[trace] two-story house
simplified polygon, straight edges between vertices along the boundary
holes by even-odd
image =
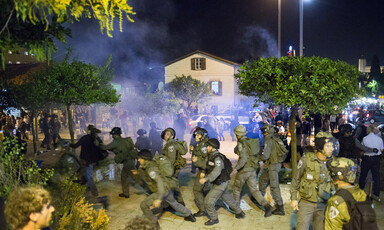
[[[238,104],[241,96],[237,94],[238,89],[234,75],[238,70],[239,64],[213,55],[202,51],[198,50],[176,59],[165,64],[165,84],[169,83],[173,79],[177,76],[185,75],[186,76],[190,75],[193,78],[208,83],[212,94],[206,102],[210,108],[215,108],[221,111],[229,107],[233,107]]]

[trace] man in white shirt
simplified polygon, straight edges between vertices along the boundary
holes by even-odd
[[[361,189],[364,189],[367,175],[370,170],[372,174],[373,184],[373,199],[380,201],[379,194],[380,196],[380,172],[379,174],[380,166],[380,160],[382,153],[384,149],[384,145],[382,139],[378,136],[379,130],[376,126],[370,125],[367,130],[368,134],[367,136],[363,138],[362,144],[366,146],[371,148],[375,148],[379,150],[378,152],[365,152],[362,158],[361,167],[361,173],[359,181],[359,185]]]

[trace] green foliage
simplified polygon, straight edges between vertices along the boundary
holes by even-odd
[[[252,62],[248,61],[241,66],[238,73],[235,77],[239,86],[240,93],[247,96],[254,96],[260,101],[266,103],[272,101],[277,105],[282,105],[288,107],[300,106],[315,113],[327,114],[331,114],[335,113],[335,105],[339,108],[346,106],[348,102],[356,96],[358,92],[358,84],[357,80],[361,73],[354,67],[344,62],[340,61],[335,62],[327,58],[315,57],[283,57],[281,58],[262,58]]]
[[[43,170],[37,166],[36,162],[32,160],[26,159],[21,154],[21,150],[25,147],[18,144],[17,138],[9,139],[11,138],[7,138],[3,141],[0,153],[0,197],[7,197],[10,191],[15,187],[23,185],[29,185],[33,184],[46,185],[47,182],[53,174],[53,169],[47,169]]]
[[[194,79],[190,76],[188,76],[182,75],[181,77],[177,76],[170,82],[166,85],[166,90],[173,93],[174,93],[175,97],[182,100],[187,103],[187,110],[189,110],[192,103],[199,103],[205,98],[210,95],[209,85],[196,79]]]
[[[52,203],[55,207],[55,211],[53,214],[53,226],[55,229],[58,228],[60,220],[63,216],[71,212],[77,202],[79,202],[84,196],[86,188],[85,186],[72,182],[77,178],[70,178],[66,177],[64,181],[55,186],[50,186],[50,191],[53,197]]]

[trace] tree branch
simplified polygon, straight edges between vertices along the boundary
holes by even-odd
[[[5,24],[1,30],[0,32],[0,36],[5,29],[6,28],[8,27],[8,24],[12,16],[15,9],[15,6],[14,6]]]

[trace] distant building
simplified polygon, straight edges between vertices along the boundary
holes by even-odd
[[[209,84],[212,94],[206,103],[211,109],[219,111],[238,105],[242,96],[238,94],[238,87],[234,78],[234,74],[236,74],[240,65],[241,64],[224,59],[202,51],[197,50],[193,52],[169,62],[165,64],[165,84],[170,82],[177,76],[185,75],[186,76],[190,75],[193,78]],[[201,110],[201,105],[198,106]]]
[[[367,66],[367,62],[366,59],[362,58],[360,58],[359,61],[358,66],[358,70],[363,73],[370,73],[371,69],[371,66]],[[381,73],[383,73],[384,71],[384,66],[380,66]]]

